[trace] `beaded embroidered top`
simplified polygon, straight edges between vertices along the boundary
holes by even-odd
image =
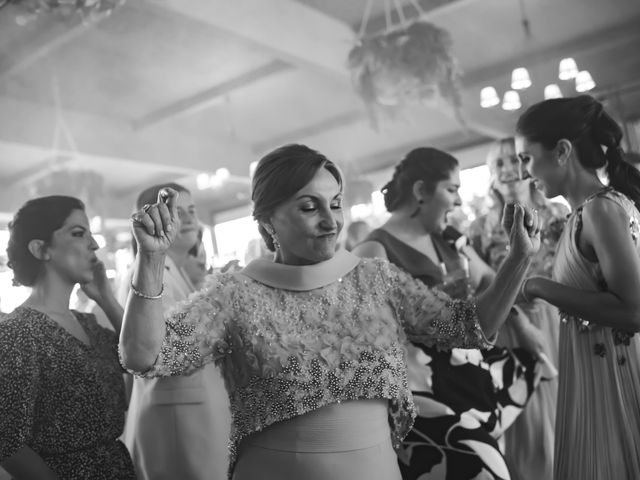
[[[432,290],[384,260],[359,258],[347,252],[339,252],[334,258],[320,264],[298,267],[257,260],[239,272],[214,274],[208,277],[204,288],[176,307],[166,321],[166,333],[160,353],[151,369],[141,374],[147,377],[186,374],[210,362],[218,363],[224,376],[232,411],[229,479],[232,474],[239,444],[242,439],[275,423],[298,416],[330,404],[351,400],[381,398],[389,400],[389,418],[394,448],[398,446],[413,424],[415,409],[407,382],[404,342],[408,339],[448,350],[452,348],[483,348],[490,345],[479,326],[475,304],[452,299],[438,290]]]

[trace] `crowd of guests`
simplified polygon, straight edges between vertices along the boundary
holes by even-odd
[[[364,221],[349,224],[344,248],[337,248],[342,225],[343,178],[338,167],[322,154],[303,145],[285,145],[260,159],[252,181],[253,216],[270,255],[207,274],[201,234],[190,191],[176,183],[159,184],[140,192],[132,219],[135,261],[114,293],[96,251],[83,202],[68,196],[32,198],[17,211],[11,223],[7,254],[16,282],[32,288],[28,299],[0,322],[0,464],[14,479],[263,479],[348,480],[545,479],[640,479],[640,339],[635,333],[640,330],[640,175],[621,150],[622,130],[592,96],[541,101],[519,118],[515,137],[496,142],[489,152],[492,209],[475,220],[467,231],[458,231],[447,223],[447,216],[461,205],[459,164],[454,156],[434,148],[417,148],[406,154],[382,190],[389,220],[372,231]],[[69,299],[76,284],[105,313],[111,328],[99,325],[94,315],[69,309]],[[572,209],[548,200],[561,194]]]

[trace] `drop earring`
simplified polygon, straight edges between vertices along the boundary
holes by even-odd
[[[272,241],[273,244],[275,249],[278,250],[280,249],[280,245],[275,234],[273,227],[265,227],[265,228],[271,237]]]
[[[280,250],[280,245],[278,241],[276,235],[275,237],[275,233],[273,233],[272,236],[272,241],[274,246],[276,250]]]

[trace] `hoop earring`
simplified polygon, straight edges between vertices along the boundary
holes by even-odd
[[[414,218],[420,213],[422,204],[424,203],[423,199],[419,199],[418,201],[418,205],[416,209],[410,216],[410,218]]]

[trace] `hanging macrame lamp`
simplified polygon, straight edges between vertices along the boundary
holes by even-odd
[[[398,1],[394,0],[395,9],[400,23],[392,24],[390,0],[385,0],[385,11],[386,27],[384,31],[367,35],[366,28],[370,13],[372,0],[366,5],[358,38],[358,42],[349,53],[348,62],[355,90],[363,100],[371,116],[372,120],[376,126],[381,115],[389,114],[393,115],[398,109],[411,104],[435,104],[444,100],[458,112],[461,104],[460,85],[460,70],[456,60],[452,53],[452,39],[447,31],[421,19],[424,12],[416,0],[411,1],[418,14],[416,19],[407,19]]]

